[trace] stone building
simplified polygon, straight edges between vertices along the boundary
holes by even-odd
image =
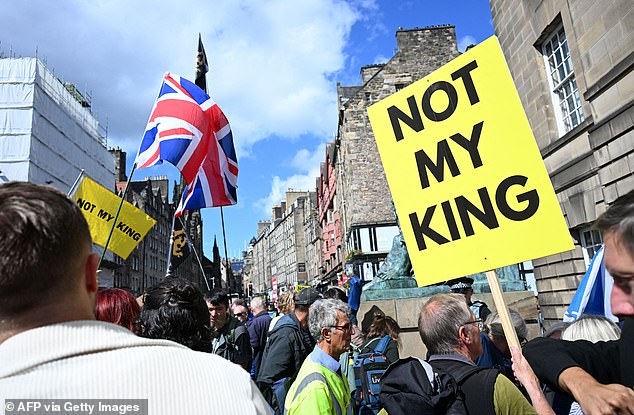
[[[518,92],[536,139],[575,244],[575,250],[533,261],[540,305],[546,324],[561,319],[593,255],[602,243],[600,234],[591,227],[594,220],[618,197],[634,189],[634,28],[634,3],[626,1],[605,1],[579,0],[574,2],[513,0],[490,0],[493,22]]]
[[[304,226],[304,206],[310,193],[290,190],[286,192],[286,201],[273,208],[274,212],[273,223],[280,219],[271,229],[268,236],[271,273],[271,277],[277,277],[278,289],[293,288],[298,284],[306,284],[307,280],[305,247]],[[279,207],[279,215],[277,210]]]
[[[347,252],[346,262],[354,265],[355,269],[364,280],[372,280],[392,244],[393,237],[399,233],[391,202],[391,196],[367,113],[368,106],[388,96],[434,71],[458,55],[454,26],[439,26],[396,31],[397,52],[386,64],[365,66],[361,70],[362,86],[338,86],[339,118],[335,156],[336,190],[335,205],[338,212],[343,243]]]
[[[286,200],[272,208],[272,216],[270,221],[262,221],[258,223],[258,232],[251,242],[253,252],[250,276],[254,294],[265,294],[272,297],[273,278],[277,278],[277,285],[280,292],[289,289],[294,289],[296,285],[307,285],[309,281],[309,274],[307,264],[307,249],[314,261],[319,251],[319,245],[316,239],[319,234],[317,225],[310,223],[315,219],[314,208],[317,199],[313,192],[288,190],[286,194]],[[315,264],[311,264],[312,273],[320,268]],[[306,214],[313,214],[313,219],[306,220]],[[305,230],[309,231],[309,240],[306,239]]]
[[[335,164],[337,147],[334,142],[326,144],[326,156],[325,161],[320,164],[320,176],[317,180],[316,192],[317,198],[318,217],[322,233],[322,264],[323,274],[320,283],[325,285],[337,280],[337,275],[343,271],[343,256],[342,235],[340,223],[339,209],[337,207],[337,203],[340,199],[335,197],[337,190],[337,182]]]
[[[253,251],[253,260],[251,274],[251,281],[253,285],[253,290],[255,294],[266,294],[271,287],[270,257],[268,253],[269,247],[268,234],[272,224],[272,221],[260,221],[258,224],[257,235],[252,239],[251,244]]]
[[[242,277],[243,295],[249,297],[253,296],[254,288],[252,279],[253,263],[253,247],[254,239],[253,237],[250,243],[246,250],[242,251],[242,260],[244,265],[242,271]]]
[[[305,281],[310,282],[321,277],[323,269],[322,264],[322,229],[318,215],[317,206],[317,196],[315,192],[309,192],[303,205],[304,231],[305,259],[307,276]]]

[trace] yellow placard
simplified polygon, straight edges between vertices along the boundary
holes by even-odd
[[[88,222],[93,242],[103,247],[108,239],[121,198],[117,196],[88,177],[84,177],[73,196],[73,200],[78,204]],[[144,212],[128,202],[124,202],[108,247],[113,252],[125,260],[154,225],[156,221]]]
[[[418,284],[423,286],[573,249],[573,243],[539,151],[496,37],[491,37],[422,79],[368,108],[368,113]]]

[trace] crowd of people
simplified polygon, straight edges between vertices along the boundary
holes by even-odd
[[[423,303],[418,319],[418,331],[427,351],[427,359],[400,356],[401,328],[393,317],[373,311],[364,327],[358,327],[358,286],[349,295],[337,286],[320,293],[315,287],[279,295],[276,316],[271,316],[266,298],[232,299],[221,289],[205,294],[188,280],[167,277],[138,298],[121,288],[98,288],[98,256],[93,253],[89,229],[77,204],[52,187],[14,181],[0,186],[0,351],[0,399],[148,399],[149,413],[310,414],[430,414],[453,413],[484,414],[634,414],[634,360],[629,355],[634,344],[634,191],[618,200],[596,222],[605,242],[605,264],[614,279],[611,311],[624,319],[620,326],[605,318],[586,316],[567,326],[558,326],[542,337],[529,341],[525,322],[519,313],[510,309],[511,319],[523,349],[509,347],[498,313],[471,299],[473,279],[463,278],[449,282],[451,293],[434,295]],[[362,367],[377,356],[376,366]],[[375,386],[370,397],[364,392]]]

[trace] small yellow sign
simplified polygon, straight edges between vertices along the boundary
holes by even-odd
[[[573,243],[536,143],[496,37],[491,37],[422,79],[368,108],[368,113],[418,284],[423,286],[573,249]]]
[[[93,242],[104,247],[108,238],[121,198],[89,178],[84,176],[81,182],[73,196],[73,200],[78,204],[88,222]],[[156,221],[144,212],[128,202],[124,202],[108,247],[113,252],[125,260],[154,225]]]

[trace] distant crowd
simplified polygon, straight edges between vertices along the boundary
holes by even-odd
[[[331,287],[322,292],[312,288],[281,293],[275,304],[268,304],[265,298],[232,299],[222,290],[204,294],[188,280],[167,277],[138,298],[122,288],[98,288],[98,256],[92,252],[91,234],[80,210],[72,200],[51,187],[12,181],[0,187],[0,399],[147,399],[150,414],[408,414],[634,414],[634,322],[634,191],[614,202],[596,223],[605,243],[605,265],[613,277],[612,312],[622,318],[618,324],[600,316],[584,316],[570,325],[555,324],[545,335],[531,340],[520,312],[508,310],[522,349],[509,346],[500,316],[483,302],[473,300],[472,278],[450,280],[447,294],[436,294],[424,302],[418,315],[418,332],[427,350],[425,359],[401,356],[401,329],[396,320],[378,309],[360,315],[360,281],[354,276],[349,293],[340,287]]]

